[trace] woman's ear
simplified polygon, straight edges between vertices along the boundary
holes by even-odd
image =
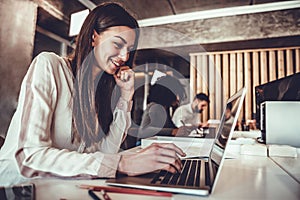
[[[94,30],[93,29],[92,42],[92,46],[95,47],[97,45],[95,41],[98,36],[99,38],[99,34]]]

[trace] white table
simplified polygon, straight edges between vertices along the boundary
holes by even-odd
[[[280,157],[273,157],[269,158],[271,159],[279,166],[284,170],[300,184],[300,154],[298,150],[298,157],[294,158]]]
[[[221,175],[216,187],[215,192],[208,197],[203,197],[187,195],[181,195],[175,194],[173,198],[136,195],[132,195],[112,193],[107,193],[111,196],[112,200],[138,200],[143,199],[148,200],[164,200],[169,199],[180,200],[185,199],[189,200],[204,199],[234,199],[238,200],[245,199],[253,199],[288,200],[300,200],[300,184],[284,170],[268,157],[242,155],[235,159],[229,159],[225,160]],[[36,200],[70,199],[74,200],[91,199],[88,194],[87,190],[78,188],[77,185],[83,184],[100,185],[105,185],[105,179],[87,180],[67,180],[50,178],[52,179],[44,179],[34,180],[36,187]]]

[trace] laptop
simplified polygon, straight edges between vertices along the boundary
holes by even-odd
[[[231,138],[239,116],[246,92],[246,88],[243,88],[228,99],[220,121],[217,133],[208,157],[202,157],[182,159],[183,168],[181,172],[173,174],[164,170],[160,170],[150,173],[138,176],[131,177],[123,175],[119,175],[115,178],[106,180],[107,185],[116,186],[162,191],[176,193],[206,196],[214,192],[215,187],[221,172],[228,144],[228,142]],[[231,108],[231,119],[228,123],[225,118],[226,108],[229,104]],[[200,153],[200,146],[199,151]]]

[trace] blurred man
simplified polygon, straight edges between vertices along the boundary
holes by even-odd
[[[207,108],[209,103],[209,98],[206,94],[202,93],[198,93],[194,98],[194,99],[192,103],[183,105],[178,107],[175,111],[172,118],[173,123],[178,127],[189,125],[200,127],[203,126],[200,119],[200,115],[203,111],[203,110]]]

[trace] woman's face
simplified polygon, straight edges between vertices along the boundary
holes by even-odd
[[[114,74],[121,66],[125,65],[125,63],[129,58],[129,53],[133,50],[136,36],[134,30],[126,26],[114,26],[116,27],[111,27],[105,31],[99,34],[95,31],[94,31],[92,44],[94,48],[94,52],[97,63],[100,68],[110,74]]]

